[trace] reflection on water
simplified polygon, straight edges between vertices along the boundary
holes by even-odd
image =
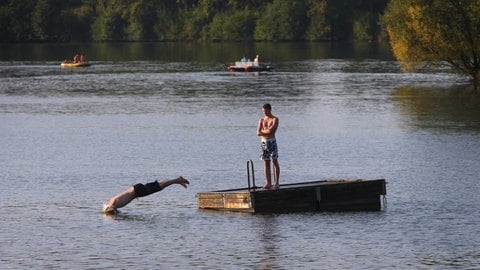
[[[272,270],[281,268],[281,264],[280,266],[275,259],[275,258],[282,255],[278,243],[280,242],[282,235],[276,219],[278,217],[275,215],[260,215],[258,222],[258,237],[262,245],[260,252],[264,255],[260,260],[258,269]]]
[[[262,60],[267,62],[318,59],[343,59],[347,58],[364,59],[382,58],[391,60],[393,57],[388,44],[376,45],[368,43],[362,44],[338,43],[255,43],[183,43],[173,42],[151,43],[127,43],[85,43],[63,44],[0,44],[0,61],[55,61],[59,63],[65,59],[72,57],[77,52],[85,53],[90,61],[146,61],[185,62],[201,62],[206,63],[210,62],[231,63],[245,56],[252,58],[259,53]]]
[[[435,87],[422,87],[406,86],[393,90],[393,99],[399,106],[403,114],[407,115],[411,117],[414,125],[420,128],[449,129],[469,130],[476,131],[480,130],[480,93],[467,84],[448,88],[439,86]]]

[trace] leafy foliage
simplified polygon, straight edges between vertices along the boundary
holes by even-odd
[[[253,40],[253,32],[255,28],[255,23],[256,19],[252,12],[245,11],[239,11],[232,13],[229,12],[220,13],[215,16],[209,26],[207,39],[212,40],[223,40],[236,41]]]
[[[302,40],[351,40],[355,38],[370,40],[376,40],[376,26],[387,0],[216,0],[38,0],[1,0],[0,5],[0,42],[51,41],[61,42],[78,41],[151,41],[178,40],[239,41],[264,40],[268,41],[283,40],[287,41]]]
[[[309,8],[307,11],[307,19],[310,20],[306,30],[305,37],[308,40],[325,40],[329,39],[329,35],[331,31],[331,28],[328,22],[327,13],[327,7],[328,5],[327,0],[320,0],[322,1],[314,0],[310,0],[309,3]]]
[[[274,0],[272,4],[267,5],[265,14],[258,19],[258,25],[255,31],[255,40],[273,40],[275,41],[280,40],[300,40],[304,38],[304,34],[306,27],[306,5],[304,0],[293,0],[289,1],[279,0]]]
[[[480,84],[480,38],[478,34],[480,29],[480,0],[460,1],[454,0],[440,1],[418,0],[397,0],[390,3],[385,15],[385,19],[392,49],[395,55],[405,70],[412,71],[427,65],[434,66],[445,63],[458,72],[470,76],[475,84]]]

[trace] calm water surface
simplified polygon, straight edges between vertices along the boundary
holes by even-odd
[[[67,49],[59,45],[4,45],[0,66],[0,169],[2,185],[0,192],[0,264],[3,269],[405,269],[480,269],[479,155],[480,151],[480,94],[468,87],[464,78],[446,73],[402,73],[395,61],[376,50],[345,50],[343,56],[336,47],[308,46],[297,51],[295,45],[256,47],[213,48],[146,44],[131,44],[118,47],[86,47],[93,65],[83,69],[61,69],[55,52],[63,58]],[[257,183],[262,181],[262,164],[258,159],[259,140],[255,135],[256,124],[261,115],[261,105],[269,101],[280,120],[278,139],[283,183],[339,178],[386,178],[387,183],[387,208],[381,212],[309,213],[270,215],[221,214],[197,211],[196,192],[246,187],[246,160],[255,160]],[[174,185],[157,194],[134,201],[114,217],[100,214],[102,202],[133,184],[178,176],[182,175],[192,181],[189,190]],[[265,58],[275,66],[275,72],[265,74],[238,74],[225,72],[225,66],[246,51],[252,55],[263,48]]]

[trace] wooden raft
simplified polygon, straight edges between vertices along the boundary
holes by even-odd
[[[282,185],[277,189],[264,190],[258,187],[239,189],[224,190],[201,193],[197,193],[198,205],[199,209],[254,213],[273,213],[290,212],[313,211],[378,211],[382,209],[381,196],[386,194],[386,184],[385,179],[379,179],[377,180],[329,180],[306,182]]]

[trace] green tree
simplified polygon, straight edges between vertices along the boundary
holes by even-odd
[[[131,40],[139,41],[142,40],[155,40],[156,38],[154,32],[154,24],[156,20],[156,8],[152,1],[153,0],[141,0],[131,4],[129,9],[128,18],[128,24],[127,33]]]
[[[307,13],[308,18],[309,22],[308,26],[306,30],[306,40],[326,40],[330,39],[331,29],[327,19],[327,0],[309,0],[309,7]]]
[[[387,0],[213,0],[0,0],[0,42],[51,41],[67,42],[72,41],[175,40],[262,40],[333,40],[374,39],[379,32],[378,19]]]
[[[353,0],[344,0],[340,1],[336,0],[327,0],[327,18],[329,25],[331,29],[331,40],[342,40],[353,41],[353,31],[354,9]]]
[[[228,5],[232,8],[237,11],[248,10],[252,11],[255,10],[262,10],[266,4],[268,4],[272,2],[272,0],[264,0],[260,1],[256,0],[227,0]]]
[[[180,27],[177,22],[177,19],[181,10],[177,7],[176,0],[163,0],[162,2],[157,4],[156,13],[156,20],[153,28],[156,36],[158,40],[177,40]]]
[[[185,39],[190,40],[195,40],[208,37],[208,34],[206,32],[207,26],[211,21],[215,15],[217,11],[221,9],[218,5],[219,1],[217,0],[199,0],[198,4],[189,11],[184,13],[184,24],[183,35]]]
[[[389,3],[385,15],[385,19],[392,49],[404,70],[411,71],[428,65],[435,67],[445,63],[455,71],[469,76],[475,85],[480,85],[480,15],[480,0],[459,1],[455,0],[436,1],[426,0],[396,0]]]
[[[9,5],[0,5],[0,42],[12,41],[13,39],[11,29],[10,20],[9,15],[10,17],[10,10],[8,6]]]
[[[256,40],[282,41],[283,40],[299,40],[304,39],[304,35],[306,26],[306,4],[304,0],[293,0],[289,1],[281,0],[274,0],[273,3],[268,5],[265,12],[258,20],[254,35]]]
[[[35,1],[23,1],[19,5],[19,2],[14,0],[0,2],[2,9],[1,15],[6,17],[0,20],[6,28],[5,30],[0,30],[5,33],[3,35],[8,39],[4,41],[19,42],[26,41],[30,41],[35,39],[34,32],[32,26],[32,22],[33,12],[35,5]]]
[[[66,12],[65,15],[64,32],[68,34],[69,38],[68,40],[77,41],[92,41],[92,29],[91,25],[94,20],[94,12],[93,5],[86,0],[83,4],[74,7]]]
[[[92,26],[92,34],[93,40],[98,41],[117,41],[124,40],[125,36],[125,32],[126,22],[123,18],[123,13],[126,9],[127,6],[120,0],[110,1],[104,0],[104,2],[100,1],[96,6],[97,12],[97,16]]]
[[[230,12],[220,13],[216,15],[209,26],[208,39],[213,40],[221,40],[240,41],[244,41],[253,40],[253,33],[255,26],[255,22],[256,18],[251,12],[247,11],[240,11],[232,13]]]
[[[54,9],[58,6],[51,0],[39,0],[36,4],[33,15],[32,22],[35,33],[38,38],[42,40],[47,40],[54,37],[53,29],[55,25],[55,19],[58,18],[58,10]]]
[[[381,40],[382,31],[381,27],[383,26],[381,20],[382,14],[389,0],[354,0],[352,4],[353,4],[354,11],[353,32],[354,40],[376,42]]]
[[[354,40],[367,41],[376,41],[378,34],[378,21],[379,19],[377,14],[370,12],[362,12],[361,14],[357,15],[353,25]]]

